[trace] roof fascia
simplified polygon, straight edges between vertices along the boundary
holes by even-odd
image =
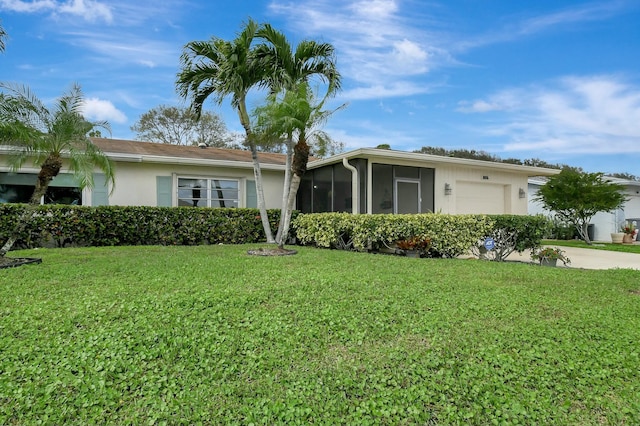
[[[495,162],[484,161],[452,157],[447,157],[428,154],[416,153],[402,151],[365,148],[358,149],[309,163],[309,168],[312,169],[331,164],[341,162],[343,158],[351,159],[356,158],[364,158],[378,162],[385,162],[385,160],[398,161],[407,161],[416,163],[447,164],[464,166],[476,168],[510,171],[528,175],[529,176],[549,176],[558,174],[561,170]]]

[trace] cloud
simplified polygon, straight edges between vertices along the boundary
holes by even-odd
[[[626,11],[630,6],[629,2],[623,0],[581,4],[576,6],[565,8],[556,12],[523,18],[514,18],[514,22],[483,34],[475,34],[471,37],[452,42],[452,50],[458,52],[492,44],[508,42],[524,37],[551,31],[557,29],[565,30],[578,24],[604,20]]]
[[[338,63],[344,79],[354,81],[356,88],[348,93],[360,99],[401,96],[408,96],[418,93],[425,93],[416,80],[423,77],[433,69],[453,62],[447,50],[439,45],[436,39],[430,36],[420,25],[425,23],[420,21],[413,22],[401,15],[407,15],[407,11],[401,9],[402,3],[396,0],[371,0],[349,1],[338,3],[326,0],[306,0],[301,3],[287,4],[276,1],[270,5],[270,10],[276,14],[286,16],[296,31],[311,39],[320,34],[335,46],[339,56]]]
[[[68,39],[70,44],[80,46],[96,53],[99,60],[106,61],[119,66],[135,64],[148,68],[154,68],[158,66],[175,66],[179,53],[179,46],[168,42],[144,38],[134,34],[123,37],[121,31],[119,34],[99,33],[88,31],[70,31],[64,34]]]
[[[54,15],[64,15],[66,14],[80,17],[89,22],[95,22],[101,19],[109,23],[113,18],[110,7],[95,0],[70,0],[61,2],[52,0],[37,0],[28,2],[21,0],[0,0],[0,9],[14,12],[25,13],[50,12]]]
[[[481,113],[492,112],[492,120],[500,113],[500,125],[493,124],[485,128],[485,133],[498,137],[504,137],[508,140],[504,148],[509,151],[543,150],[561,153],[640,153],[640,86],[627,81],[620,76],[598,75],[594,76],[571,76],[559,79],[546,85],[509,89],[493,95],[484,100],[464,101],[459,111],[470,113]]]
[[[94,0],[72,0],[60,5],[57,12],[62,14],[66,13],[72,15],[79,16],[90,22],[97,22],[100,18],[109,23],[113,20],[112,12],[109,7]]]
[[[122,124],[127,122],[127,117],[120,111],[109,101],[96,98],[86,98],[82,106],[83,113],[88,119],[101,121],[102,120],[111,121]]]

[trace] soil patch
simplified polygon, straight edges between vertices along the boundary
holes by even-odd
[[[43,261],[39,258],[18,258],[4,257],[0,257],[0,269],[15,267],[24,265],[29,264],[39,264]]]
[[[248,255],[267,256],[276,256],[293,255],[297,253],[296,250],[280,248],[278,247],[274,247],[272,248],[261,248],[247,251]]]

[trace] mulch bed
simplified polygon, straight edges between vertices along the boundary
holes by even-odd
[[[4,257],[0,257],[0,269],[10,268],[30,264],[39,264],[43,261],[39,258],[18,258]]]

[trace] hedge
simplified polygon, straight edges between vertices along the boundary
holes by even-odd
[[[432,213],[428,214],[398,215],[393,214],[371,215],[353,215],[346,213],[315,213],[313,214],[300,214],[293,223],[297,237],[302,244],[311,244],[319,247],[364,250],[373,250],[393,246],[396,241],[413,237],[431,239],[431,254],[453,257],[470,252],[478,252],[486,238],[493,237],[501,254],[514,251],[521,251],[538,247],[548,227],[546,218],[538,216],[500,215],[452,215]],[[507,235],[511,238],[507,241],[502,237]],[[495,260],[504,260],[499,255]]]
[[[493,229],[493,220],[485,215],[416,214],[410,215],[385,214],[377,215],[353,215],[346,213],[319,213],[315,214],[300,214],[293,223],[298,240],[303,244],[311,244],[321,247],[334,248],[351,247],[357,250],[374,250],[393,245],[395,241],[412,237],[429,238],[431,242],[431,251],[439,255],[450,257],[456,257],[466,252]]]
[[[225,209],[182,207],[108,206],[95,207],[79,206],[45,205],[35,209],[14,248],[32,248],[46,246],[102,246],[125,245],[193,245],[227,243],[248,243],[265,241],[259,210],[244,208]],[[5,241],[13,230],[17,219],[27,206],[17,204],[0,204],[0,240]],[[279,219],[280,210],[270,210],[268,213],[272,229],[276,229]]]

